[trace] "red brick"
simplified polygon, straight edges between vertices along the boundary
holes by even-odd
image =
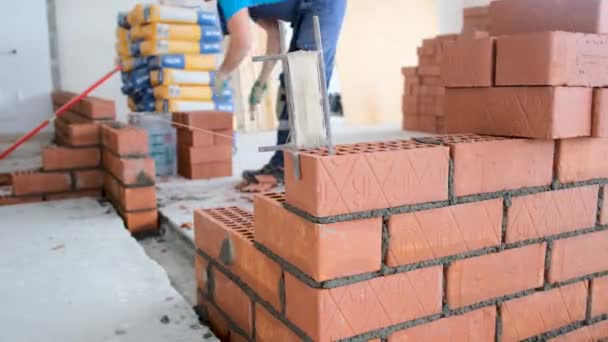
[[[421,77],[421,84],[424,85],[431,85],[442,86],[443,84],[443,82],[439,76],[423,76],[425,77]]]
[[[454,195],[462,196],[540,186],[546,186],[551,184],[553,175],[553,157],[554,145],[552,141],[540,140],[513,139],[465,134],[431,138],[449,146],[454,165]]]
[[[502,341],[507,342],[521,341],[585,319],[588,289],[587,281],[543,292],[538,292],[533,295],[516,299],[503,303],[501,308],[502,324]]]
[[[545,244],[538,244],[468,259],[456,261],[448,268],[447,281],[447,301],[451,308],[457,308],[535,288],[542,286],[544,278]]]
[[[402,75],[405,76],[416,76],[418,75],[417,71],[417,67],[404,67],[400,70],[402,70]]]
[[[279,320],[273,316],[264,308],[260,304],[255,304],[255,317],[256,337],[256,341],[263,342],[273,342],[277,341],[286,342],[299,342],[303,339],[300,338]]]
[[[28,171],[24,172],[12,173],[13,194],[17,196],[28,195],[32,195],[48,193],[66,192],[72,190],[72,183],[70,175],[68,172],[59,172],[45,173],[33,171]]]
[[[230,330],[230,336],[228,341],[231,342],[248,342],[249,340],[249,339],[235,332],[234,330]]]
[[[409,115],[409,114],[404,116],[403,123],[403,130],[418,131],[420,128],[420,117],[417,115]]]
[[[230,335],[230,330],[228,321],[224,317],[210,302],[199,293],[197,291],[197,305],[203,309],[205,313],[206,319],[209,326],[217,338],[218,338],[222,341],[229,341]]]
[[[605,0],[566,1],[560,0],[536,0],[532,3],[528,0],[501,0],[490,3],[490,34],[494,36],[532,32],[553,31],[566,31],[590,33],[608,33],[607,15],[605,9],[608,4]]]
[[[549,342],[600,342],[605,340],[608,336],[608,320],[588,326],[584,327],[569,333],[557,337],[549,340]]]
[[[592,126],[592,136],[600,138],[608,138],[608,89],[600,88],[594,89],[594,94]]]
[[[598,272],[608,271],[608,231],[604,231],[561,240],[554,241],[551,257],[551,262],[549,274],[549,280],[551,283],[565,281],[574,278],[591,274]]]
[[[607,225],[608,223],[608,187],[604,185],[603,192],[603,201],[601,209],[600,218],[600,224],[603,225]]]
[[[494,39],[489,37],[480,39],[461,39],[445,45],[441,66],[443,83],[447,87],[488,87],[493,85],[495,45]]]
[[[496,307],[488,307],[482,309],[470,312],[462,315],[445,318],[430,323],[417,326],[412,328],[397,332],[389,337],[388,342],[433,341],[493,341],[495,336],[496,311]]]
[[[301,179],[295,179],[292,158],[287,157],[285,163],[286,198],[288,203],[312,215],[320,217],[427,202],[446,200],[449,163],[449,152],[447,147],[422,144],[411,141],[395,141],[395,142],[343,145],[336,145],[336,154],[329,156],[320,150],[304,151],[299,154],[300,161]]]
[[[233,114],[228,112],[208,111],[204,111],[200,112],[176,113],[173,114],[173,121],[183,125],[201,129],[212,130],[222,130],[233,129],[233,122],[234,118]],[[175,126],[178,128],[184,128],[181,126]]]
[[[183,146],[178,146],[178,157],[181,163],[184,163],[188,165],[223,162],[230,161],[232,160],[232,146],[193,147]]]
[[[465,204],[442,208],[391,216],[388,227],[390,238],[386,263],[391,267],[429,260],[500,245],[503,208],[502,199]]]
[[[104,149],[103,154],[103,167],[123,184],[128,186],[133,185],[143,186],[155,184],[155,163],[153,159],[148,157],[142,158],[121,158]]]
[[[591,135],[592,96],[593,90],[589,88],[561,87],[494,87],[490,88],[474,88],[448,89],[446,93],[446,114],[448,133],[472,133],[546,139],[568,138],[586,136]]]
[[[261,297],[280,311],[281,307],[280,300],[280,285],[282,277],[282,271],[280,266],[256,248],[253,244],[255,237],[255,232],[253,228],[253,215],[238,208],[221,208],[223,209],[201,210],[195,211],[194,218],[195,228],[194,235],[196,248],[200,249],[240,278]]]
[[[132,234],[146,233],[151,232],[156,232],[158,229],[158,212],[156,209],[152,210],[142,211],[128,213],[124,212],[120,207],[117,209],[120,215],[123,219],[126,227]]]
[[[62,120],[63,116],[55,121],[55,125],[56,135],[61,135],[62,140],[65,145],[76,147],[95,146],[100,145],[101,140],[100,137],[100,129],[98,124],[94,123],[69,123],[68,121]]]
[[[34,203],[43,201],[43,200],[42,196],[25,196],[21,197],[7,196],[0,196],[0,206],[19,205],[19,204]]]
[[[216,305],[231,318],[234,323],[250,335],[253,329],[253,308],[251,299],[246,295],[238,285],[233,282],[217,269],[213,268],[212,270],[213,278],[213,294]]]
[[[97,120],[104,119],[115,119],[116,115],[116,109],[114,101],[93,97],[87,97],[75,103],[71,110],[83,115],[89,118]],[[60,106],[66,103],[79,94],[63,91],[56,91],[52,93],[53,103]]]
[[[374,279],[364,282],[331,289],[312,289],[289,274],[285,273],[286,317],[315,341],[333,341],[357,335],[366,332],[441,312],[442,298],[442,268],[438,266]]]
[[[591,296],[592,300],[591,307],[592,307],[591,316],[596,317],[608,314],[608,277],[603,277],[591,280],[591,288],[592,292]]]
[[[419,100],[417,95],[404,95],[402,101],[402,109],[403,113],[405,113],[418,114],[419,110]]]
[[[201,291],[206,294],[208,294],[208,282],[209,278],[208,269],[208,261],[203,257],[196,253],[195,254],[194,260],[195,270],[195,277],[197,289]]]
[[[43,163],[45,171],[50,171],[74,169],[93,167],[97,167],[100,165],[101,157],[99,148],[70,148],[54,146],[51,146],[44,149],[42,154]]]
[[[605,76],[605,71],[608,66],[608,51],[605,47],[608,43],[608,36],[561,32],[542,32],[537,33],[500,37],[497,40],[496,84],[500,86],[519,86],[523,85],[536,86],[569,86],[602,87],[608,85],[608,80]]]
[[[141,129],[115,122],[115,123],[102,125],[101,131],[102,143],[106,149],[121,157],[128,156],[132,157],[137,156],[142,156],[147,155],[149,151],[148,136],[147,132]]]
[[[106,191],[106,195],[115,201],[117,201],[120,207],[126,212],[155,209],[157,207],[156,196],[156,188],[153,186],[147,187],[127,188],[122,185],[113,177],[105,173],[104,180],[104,188]]]
[[[419,120],[419,131],[423,132],[434,133],[435,133],[436,128],[437,124],[437,118],[433,116],[425,115],[420,115]]]
[[[208,179],[226,177],[231,177],[233,173],[233,165],[232,161],[222,162],[205,163],[192,165],[187,165],[180,160],[178,163],[178,173],[183,177],[190,179]]]
[[[93,170],[74,171],[74,185],[76,190],[80,190],[101,189],[103,186],[103,177],[104,173],[103,170],[97,169]]]
[[[511,243],[554,235],[594,227],[596,223],[598,194],[599,186],[582,187],[548,192],[513,198],[509,212],[506,236],[506,242]]]
[[[428,66],[424,67],[419,67],[418,69],[419,75],[424,76],[438,76],[438,78],[441,74],[441,67],[439,66]]]
[[[608,165],[605,161],[608,159],[608,138],[579,138],[575,139],[567,139],[558,141],[557,158],[556,162],[557,166],[557,178],[562,183],[570,183],[608,177]]]
[[[206,132],[184,129],[186,128],[178,128],[177,131],[177,143],[179,146],[200,147],[208,147],[213,145],[214,139],[213,134]]]
[[[319,282],[340,277],[381,270],[382,220],[377,218],[322,225],[313,223],[298,216],[283,208],[282,203],[284,199],[283,195],[277,194],[269,194],[262,196],[255,196],[254,201],[254,223],[257,241]]]
[[[214,132],[216,133],[213,137],[213,141],[214,145],[219,146],[228,146],[232,147],[233,145],[233,137],[234,131],[231,129],[227,130],[218,130]]]
[[[74,199],[89,197],[94,198],[99,198],[103,197],[101,191],[102,190],[88,190],[86,191],[78,191],[67,193],[46,195],[45,197],[47,201]]]

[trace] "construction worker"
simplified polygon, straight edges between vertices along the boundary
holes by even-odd
[[[231,38],[223,63],[219,69],[216,79],[216,92],[226,87],[231,74],[247,56],[252,44],[252,35],[249,24],[250,17],[268,33],[267,55],[275,55],[280,53],[280,37],[279,20],[291,23],[293,34],[288,51],[312,50],[316,48],[313,23],[313,16],[319,17],[323,48],[327,86],[331,80],[337,44],[346,10],[346,0],[218,0],[218,9],[225,34],[230,34]],[[282,152],[276,152],[268,163],[259,170],[244,171],[241,189],[245,188],[249,191],[267,191],[269,183],[272,186],[283,183],[284,158]],[[281,75],[276,109],[279,122],[277,137],[277,145],[287,144],[289,137],[288,114],[286,106],[285,87],[283,75]],[[268,86],[268,82],[277,61],[266,61],[263,66],[259,76],[252,89],[249,98],[249,103],[252,111],[261,103]]]

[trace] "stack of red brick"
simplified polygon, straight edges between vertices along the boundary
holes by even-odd
[[[441,77],[441,63],[443,51],[443,45],[447,42],[455,40],[457,35],[447,35],[431,39],[424,40],[423,45],[418,50],[418,55],[419,63],[418,67],[403,68],[402,72],[405,77],[405,90],[403,98],[403,112],[404,116],[403,125],[404,129],[429,132],[443,132],[445,129],[445,123],[443,118],[445,89],[442,84]]]
[[[194,179],[206,179],[232,176],[232,153],[233,119],[232,112],[202,112],[174,113],[173,120],[177,129],[178,173],[185,178]]]
[[[0,198],[0,205],[84,197],[101,197],[103,174],[101,167],[100,140],[100,123],[106,121],[115,119],[116,113],[114,102],[97,98],[87,97],[74,105],[71,110],[54,120],[55,130],[55,145],[45,148],[42,152],[42,162],[43,166],[41,170],[31,170],[12,173],[10,182],[12,189],[12,195]],[[73,98],[77,94],[63,91],[56,91],[51,95],[55,110],[59,108]]]
[[[130,232],[137,235],[156,231],[158,227],[158,220],[157,201],[155,183],[155,167],[154,160],[149,155],[148,134],[144,130],[116,122],[101,125],[101,136],[103,147],[103,166],[106,171],[103,182],[106,197],[111,201],[123,219]]]
[[[518,341],[522,340],[593,341],[608,338],[608,204],[605,200],[608,189],[608,165],[602,157],[580,159],[581,149],[553,141],[471,135],[454,135],[380,143],[337,146],[334,156],[321,149],[300,152],[300,179],[295,178],[293,161],[286,159],[286,193],[256,196],[253,215],[235,208],[196,211],[195,216],[196,273],[200,311],[221,339],[233,341],[337,341],[341,340],[374,341]]]
[[[423,41],[423,45],[418,48],[418,67],[406,67],[402,69],[402,73],[405,78],[405,88],[402,105],[403,119],[403,129],[433,133],[445,133],[446,129],[445,118],[445,89],[442,77],[443,72],[442,61],[446,45],[465,37],[472,37],[487,36],[489,21],[489,6],[467,8],[463,12],[463,29],[461,35],[445,35]]]

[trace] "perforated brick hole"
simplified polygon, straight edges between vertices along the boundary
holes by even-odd
[[[253,242],[255,237],[255,231],[253,223],[253,215],[249,212],[237,207],[230,207],[226,208],[209,209],[202,212],[219,222],[242,237],[246,241]]]
[[[345,145],[337,145],[334,147],[335,151],[335,155],[339,156],[361,154],[367,153],[384,152],[403,150],[408,150],[422,148],[431,148],[436,147],[435,145],[409,140],[401,140],[397,141],[380,142],[370,143],[360,143]],[[328,156],[328,152],[327,148],[319,148],[315,149],[304,149],[300,151],[300,153],[323,157]]]
[[[440,136],[428,138],[430,140],[434,140],[439,142],[445,145],[450,145],[468,143],[485,142],[506,140],[510,138],[495,136],[480,135],[472,134],[459,134],[457,135],[452,135]]]

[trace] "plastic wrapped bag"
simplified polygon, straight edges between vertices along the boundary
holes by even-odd
[[[221,43],[209,43],[181,41],[175,41],[161,40],[159,41],[147,41],[131,44],[130,52],[132,56],[148,56],[168,54],[217,54],[221,52]]]
[[[219,63],[217,56],[211,55],[199,55],[170,54],[168,55],[154,56],[149,58],[148,63],[148,67],[152,69],[164,68],[183,69],[190,70],[211,71],[216,69]]]
[[[223,37],[222,33],[217,26],[207,26],[191,25],[175,24],[154,23],[142,26],[134,26],[130,31],[131,40],[166,40],[189,41],[205,42],[210,43],[222,41]]]
[[[156,102],[156,110],[160,112],[179,112],[202,111],[220,111],[233,112],[233,104],[229,102],[198,101],[176,100],[160,100]]]
[[[214,73],[212,72],[171,69],[166,68],[164,69],[150,71],[150,81],[153,86],[166,85],[189,85],[198,86],[205,85],[209,86],[214,84]]]

